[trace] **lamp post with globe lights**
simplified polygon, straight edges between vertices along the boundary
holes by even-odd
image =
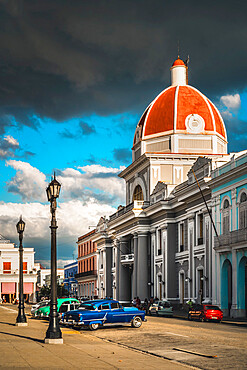
[[[16,325],[19,326],[27,326],[27,320],[24,311],[24,307],[23,286],[23,244],[22,246],[23,235],[25,227],[25,222],[23,221],[21,216],[20,215],[20,219],[16,226],[18,234],[19,234],[19,296],[18,315],[16,321]]]
[[[62,334],[59,325],[57,307],[57,262],[56,239],[56,229],[57,231],[56,212],[57,204],[56,200],[59,196],[61,186],[59,182],[57,181],[54,172],[54,177],[46,189],[48,201],[50,202],[51,222],[50,228],[51,230],[51,296],[50,305],[49,326],[47,330],[45,339],[45,343],[52,344],[63,344]]]

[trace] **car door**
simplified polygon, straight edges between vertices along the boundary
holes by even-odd
[[[108,323],[110,318],[109,315],[110,311],[110,307],[109,303],[103,303],[105,304],[101,304],[98,308],[99,318],[103,318],[105,323]]]
[[[122,307],[118,302],[111,302],[111,309],[109,313],[108,314],[109,322],[114,323],[121,323],[126,322],[128,318],[127,317],[126,313]]]

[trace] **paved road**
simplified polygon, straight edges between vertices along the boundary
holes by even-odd
[[[103,340],[92,335],[90,331],[84,330],[80,332],[66,328],[62,328],[64,344],[56,345],[44,344],[44,338],[48,325],[47,321],[32,319],[28,317],[28,327],[19,327],[15,326],[15,322],[17,315],[17,307],[9,305],[0,305],[0,368],[5,369],[87,369],[165,369],[172,369],[177,370],[186,368],[185,366],[172,361],[140,352]]]
[[[189,321],[172,318],[156,317],[148,317],[147,323],[144,323],[138,331],[134,331],[127,327],[119,327],[118,330],[112,328],[102,329],[92,333],[91,335],[125,345],[134,348],[147,351],[182,363],[204,369],[247,369],[247,329],[245,325],[239,324],[233,325],[229,324]]]
[[[64,341],[64,345],[47,345],[43,343],[48,322],[29,318],[29,326],[24,328],[14,326],[18,307],[10,306],[0,306],[0,367],[5,368],[72,368],[99,369],[117,368],[139,369],[143,368],[166,369],[182,369],[187,367],[201,369],[247,369],[247,329],[244,323],[234,325],[221,323],[191,322],[174,318],[148,317],[148,321],[139,329],[134,329],[129,326],[108,327],[92,332],[84,329],[79,331],[68,328],[62,328]]]

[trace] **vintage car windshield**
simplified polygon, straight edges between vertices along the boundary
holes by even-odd
[[[90,311],[92,310],[96,310],[96,307],[94,305],[90,304],[82,303],[81,305],[80,303],[79,309],[90,310]]]

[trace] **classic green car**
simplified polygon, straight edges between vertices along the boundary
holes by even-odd
[[[77,299],[73,298],[58,298],[57,301],[57,307],[59,319],[61,317],[62,313],[66,313],[65,312],[77,309],[77,308],[80,304],[80,303]],[[40,307],[34,314],[35,317],[40,318],[48,318],[50,313],[50,305],[42,307]]]

